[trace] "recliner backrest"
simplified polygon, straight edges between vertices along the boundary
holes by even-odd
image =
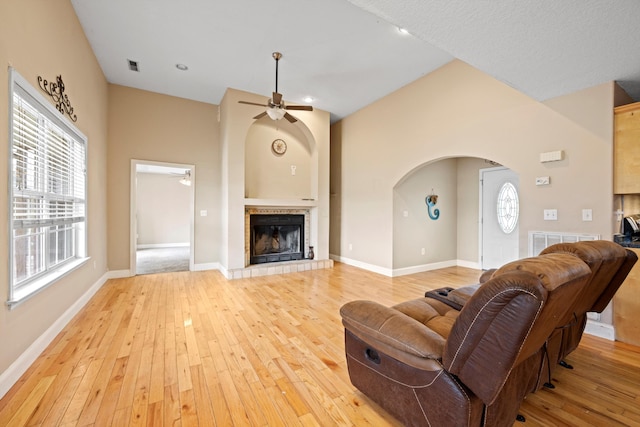
[[[627,250],[619,245],[609,241],[597,240],[595,241],[584,241],[572,243],[560,243],[552,245],[542,251],[541,255],[553,253],[570,253],[576,255],[586,263],[592,271],[592,276],[587,285],[576,300],[571,312],[579,316],[591,311],[600,312],[604,310],[638,258],[632,251]]]
[[[451,330],[443,352],[443,367],[456,376],[487,405],[493,403],[513,368],[521,362],[539,351],[552,331],[567,315],[568,307],[566,301],[573,301],[592,273],[587,265],[577,257],[569,254],[552,254],[515,261],[504,266],[494,273],[491,279],[478,288],[462,309]]]

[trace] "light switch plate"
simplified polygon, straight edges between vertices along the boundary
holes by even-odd
[[[544,220],[548,221],[549,220],[557,220],[557,209],[545,209],[544,212]]]
[[[536,177],[535,183],[537,185],[535,186],[548,185],[550,184],[550,177],[548,176],[544,176],[546,177]]]

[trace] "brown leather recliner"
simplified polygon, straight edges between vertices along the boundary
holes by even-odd
[[[537,390],[544,385],[551,386],[551,374],[558,363],[566,367],[573,368],[564,361],[567,355],[576,349],[583,334],[586,324],[588,312],[594,312],[601,313],[608,305],[613,297],[628,275],[638,258],[634,252],[610,241],[596,240],[554,244],[541,251],[541,255],[552,253],[570,253],[580,258],[588,265],[592,272],[592,276],[570,309],[571,318],[565,323],[560,323],[548,339],[545,345],[545,357],[540,368],[540,382],[535,386]],[[461,308],[480,285],[492,277],[496,269],[484,271],[479,280],[480,284],[467,286],[458,289],[444,288],[427,292],[425,296],[429,296],[445,302],[453,307]]]
[[[458,426],[509,426],[514,422],[520,403],[536,383],[543,345],[558,323],[569,318],[567,301],[574,300],[591,275],[587,265],[577,257],[563,252],[513,262],[513,270],[498,271],[471,296],[460,311],[432,298],[423,298],[388,307],[369,301],[356,301],[345,304],[340,310],[345,330],[345,347],[350,379],[358,389],[407,425]]]
[[[568,323],[559,327],[549,339],[549,345],[550,363],[561,363],[565,366],[570,367],[564,360],[566,356],[577,348],[584,331],[586,324],[588,311],[600,313],[606,308],[616,292],[622,284],[638,258],[634,252],[610,241],[597,240],[572,243],[561,243],[555,244],[543,250],[540,254],[561,253],[570,253],[576,255],[588,265],[592,272],[591,278],[574,303],[571,309],[573,317]]]

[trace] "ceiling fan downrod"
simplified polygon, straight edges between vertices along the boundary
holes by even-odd
[[[275,92],[278,93],[278,65],[279,61],[282,57],[282,54],[279,52],[273,52],[273,54],[272,55],[276,62],[275,84]]]

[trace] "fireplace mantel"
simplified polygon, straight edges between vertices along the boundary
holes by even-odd
[[[307,208],[316,207],[317,203],[315,199],[264,199],[246,198],[244,203],[245,207],[275,207],[298,208]]]

